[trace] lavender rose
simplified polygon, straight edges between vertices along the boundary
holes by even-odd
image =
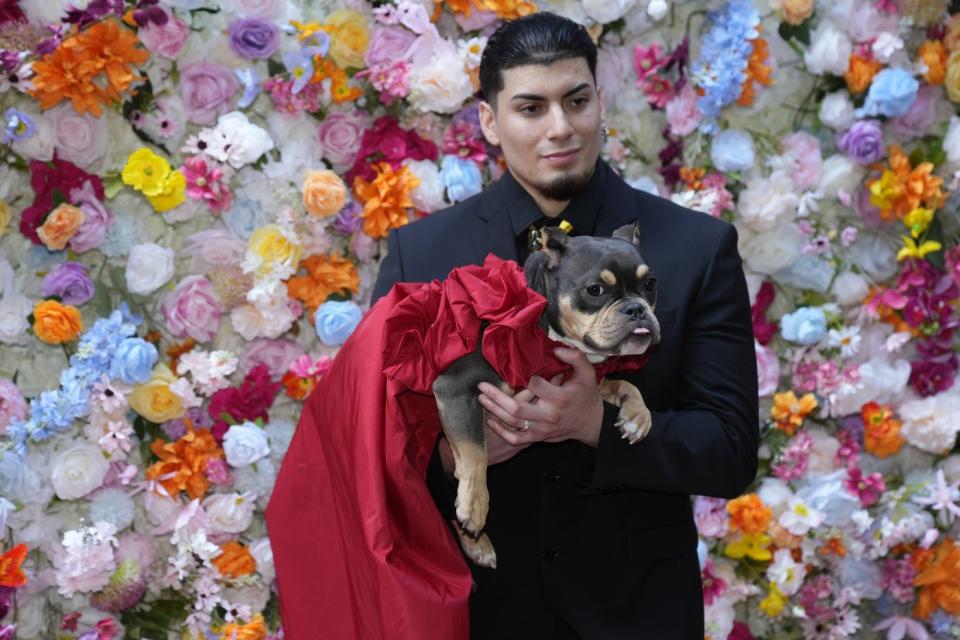
[[[261,59],[268,58],[276,52],[279,46],[279,29],[275,24],[260,18],[254,17],[238,19],[231,23],[229,27],[230,46],[240,56],[249,59]]]
[[[908,139],[919,138],[936,122],[937,112],[937,105],[942,95],[942,89],[937,86],[924,86],[919,90],[916,98],[904,115],[890,119],[891,130],[898,136]]]
[[[182,338],[188,335],[199,342],[209,342],[217,332],[221,315],[221,309],[216,297],[215,289],[209,280],[200,275],[190,275],[181,280],[174,290],[164,297],[161,307],[169,330],[176,338]]]
[[[70,192],[70,200],[83,211],[85,218],[75,234],[69,241],[70,248],[78,253],[82,253],[100,246],[114,222],[114,215],[104,207],[102,203],[97,197],[90,182],[86,181],[82,188],[74,189]]]
[[[90,300],[95,292],[95,286],[89,275],[89,268],[85,264],[74,262],[66,262],[58,265],[48,273],[43,282],[43,293],[44,297],[57,296],[66,304],[73,305],[81,305]]]
[[[408,57],[407,53],[413,43],[417,38],[411,31],[398,27],[386,27],[375,30],[372,35],[369,46],[364,55],[364,60],[368,68],[382,64],[391,64]]]
[[[837,135],[837,146],[852,159],[862,165],[868,165],[879,160],[884,155],[884,146],[882,126],[880,121],[871,119],[856,121],[846,132]]]
[[[221,65],[203,62],[185,66],[181,76],[181,91],[188,120],[193,123],[206,125],[212,124],[218,115],[231,110],[231,98],[239,89],[238,81],[230,71]]]

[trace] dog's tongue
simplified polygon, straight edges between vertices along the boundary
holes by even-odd
[[[635,335],[649,335],[650,333],[649,329],[643,327],[639,327],[634,329],[632,333]]]

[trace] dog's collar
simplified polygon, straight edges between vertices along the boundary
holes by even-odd
[[[589,348],[582,342],[568,338],[559,334],[552,327],[548,327],[548,337],[552,340],[561,342],[578,350],[584,353],[591,364],[598,364],[605,361],[609,356],[597,352]]]

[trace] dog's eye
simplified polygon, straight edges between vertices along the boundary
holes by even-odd
[[[656,279],[651,277],[644,282],[643,289],[647,292],[651,292],[655,290],[657,282]]]
[[[587,286],[586,290],[587,294],[593,297],[598,297],[602,296],[605,292],[604,286],[597,284]]]

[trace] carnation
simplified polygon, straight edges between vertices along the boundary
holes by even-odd
[[[113,525],[117,531],[121,531],[129,527],[133,522],[135,514],[135,506],[133,500],[126,492],[116,488],[105,488],[96,494],[90,504],[89,512],[91,522],[107,522]]]
[[[191,374],[195,386],[202,395],[208,396],[219,390],[229,386],[228,376],[236,370],[238,362],[237,357],[229,351],[219,350],[209,352],[194,350],[185,354],[179,359],[177,371],[180,375]]]

